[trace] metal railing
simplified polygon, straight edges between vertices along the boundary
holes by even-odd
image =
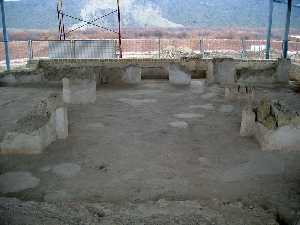
[[[262,40],[248,40],[226,39],[123,39],[122,44],[123,58],[176,58],[184,56],[193,56],[200,54],[205,58],[224,56],[238,58],[261,59],[265,59],[265,51],[266,41]],[[13,67],[24,64],[30,59],[51,58],[104,58],[102,59],[118,58],[119,53],[117,40],[81,40],[53,41],[49,40],[45,41],[40,40],[20,41],[15,41],[9,42],[10,56]],[[300,42],[289,42],[289,57],[294,61],[300,61]],[[277,58],[281,57],[282,51],[282,41],[271,41],[271,58]],[[0,67],[5,65],[4,43],[0,41]]]

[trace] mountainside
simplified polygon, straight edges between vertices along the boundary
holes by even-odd
[[[214,28],[223,27],[262,27],[266,26],[268,15],[268,0],[168,0],[121,0],[122,20],[123,25],[129,27],[178,27],[185,26],[208,27]],[[56,0],[7,0],[5,3],[7,18],[9,28],[34,29],[48,29],[57,27],[56,6]],[[74,16],[89,20],[102,15],[116,8],[116,0],[64,0],[64,8],[65,12]],[[285,20],[285,13],[286,5],[275,3],[274,16],[274,27],[283,27]],[[300,29],[300,8],[293,8],[292,19],[292,28]],[[107,26],[114,27],[116,24],[116,16],[110,16],[101,22]],[[66,18],[65,22],[68,27],[79,25],[79,21]],[[294,4],[299,4],[300,0],[294,0]]]

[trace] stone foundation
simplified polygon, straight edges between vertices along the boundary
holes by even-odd
[[[63,81],[63,100],[65,103],[72,104],[79,104],[94,103],[96,100],[96,79],[74,79],[64,78]]]
[[[68,134],[68,121],[67,110],[58,96],[53,95],[47,99],[43,100],[26,116],[18,120],[15,127],[10,131],[7,132],[2,139],[0,145],[0,154],[37,154],[42,153],[44,149],[57,139],[63,139],[67,138]]]
[[[184,69],[179,66],[174,64],[171,64],[169,67],[169,81],[171,84],[178,85],[190,85],[191,81],[191,75],[183,70]]]
[[[251,107],[249,106],[243,110],[241,126],[240,133],[241,136],[254,136],[257,140],[261,146],[262,150],[270,151],[275,150],[296,151],[300,151],[300,114],[295,112],[290,111],[278,101],[271,102],[266,100],[262,100],[257,107]]]
[[[259,63],[251,64],[248,62],[244,62],[237,64],[237,82],[240,83],[267,84],[270,84],[283,83],[287,84],[289,81],[289,70],[291,66],[291,64],[290,60],[284,59],[279,59],[275,62],[263,63],[264,62]]]
[[[254,100],[255,98],[255,91],[254,87],[250,86],[240,85],[233,85],[225,87],[225,99],[228,100],[232,101],[239,100],[245,100],[250,102]]]

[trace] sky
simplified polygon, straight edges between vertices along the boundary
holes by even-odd
[[[184,26],[210,27],[214,28],[223,27],[254,27],[261,28],[266,26],[268,17],[268,4],[269,0],[120,0],[121,4],[122,22],[123,27],[148,27],[171,28],[180,28]],[[56,4],[56,0],[5,0],[6,4],[6,8],[7,24],[9,28],[26,29],[49,29],[57,27]],[[100,16],[112,10],[116,9],[116,0],[64,0],[65,11],[73,16],[81,18],[85,20],[91,20]],[[285,19],[285,6],[282,4],[275,4],[274,17],[274,27],[283,27]],[[300,8],[297,10],[293,10],[292,25],[300,30]],[[117,18],[112,16],[98,22],[106,26],[115,26]],[[71,29],[82,25],[80,22],[65,18],[65,24]],[[295,4],[300,4],[300,0],[293,0]]]

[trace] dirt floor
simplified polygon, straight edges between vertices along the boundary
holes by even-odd
[[[135,87],[100,87],[97,92],[96,104],[69,106],[70,135],[67,140],[54,142],[42,155],[22,156],[0,156],[0,173],[21,172],[38,179],[39,183],[26,190],[13,193],[4,193],[0,195],[0,224],[232,224],[292,224],[296,224],[300,216],[300,147],[293,152],[262,152],[254,139],[240,137],[239,133],[243,103],[225,101],[224,96],[224,89],[216,85],[206,87],[203,81],[195,80],[190,87],[176,87],[169,85],[168,81],[143,81],[143,84]],[[0,115],[3,121],[11,121],[28,107],[28,99],[34,100],[38,93],[46,94],[45,89],[17,87],[0,87],[0,94],[1,106]],[[283,88],[259,88],[257,91],[259,98],[265,96],[283,100],[296,110],[300,111],[300,95],[288,87]],[[11,103],[16,114],[6,113]],[[47,88],[47,92],[57,92],[61,89]],[[15,214],[10,214],[12,207]]]

